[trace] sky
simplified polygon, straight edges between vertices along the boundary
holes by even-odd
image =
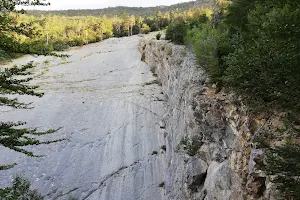
[[[47,1],[51,3],[51,6],[44,7],[38,6],[40,7],[35,7],[35,9],[44,10],[56,10],[77,9],[95,9],[102,8],[119,6],[142,7],[154,6],[165,5],[170,5],[178,3],[187,2],[192,0],[49,0]],[[30,7],[26,9],[34,9]]]

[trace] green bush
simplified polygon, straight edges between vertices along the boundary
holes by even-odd
[[[191,29],[198,27],[199,27],[203,24],[205,24],[209,22],[209,17],[205,14],[200,15],[199,17],[193,18],[189,20],[189,24]]]
[[[281,199],[300,200],[300,183],[299,179],[300,173],[300,155],[299,157],[300,149],[300,145],[292,142],[288,142],[282,146],[276,147],[267,151],[266,162],[267,164],[265,170],[268,173],[266,174],[275,176],[273,181],[277,183],[276,187],[280,192],[280,198],[277,199]]]
[[[9,60],[10,58],[9,54],[8,54],[4,51],[1,49],[0,50],[0,62],[3,62]]]
[[[220,83],[222,79],[223,74],[227,67],[223,60],[225,55],[226,57],[230,51],[230,47],[227,32],[222,32],[216,29],[213,29],[210,25],[206,24],[202,24],[199,28],[194,28],[188,32],[185,40],[186,44],[192,46],[196,56],[198,64],[209,72],[213,82]]]
[[[202,144],[201,145],[201,140],[197,137],[195,136],[190,139],[188,136],[183,136],[179,144],[177,145],[176,150],[177,152],[181,150],[190,156],[195,156],[200,148]]]
[[[254,107],[259,108],[271,106],[275,106],[281,108],[294,108],[300,106],[300,72],[299,68],[300,64],[300,42],[299,38],[300,32],[300,6],[294,7],[287,5],[281,8],[274,8],[266,11],[267,7],[260,5],[249,14],[249,18],[248,31],[235,36],[234,40],[235,51],[228,56],[227,61],[228,68],[224,80],[226,84],[240,94],[242,94],[250,104],[254,103]]]
[[[188,31],[188,26],[184,21],[180,20],[170,24],[168,28],[167,27],[166,35],[166,39],[171,41],[177,44],[184,44],[184,41]]]
[[[56,41],[56,42],[51,45],[53,45],[53,49],[56,51],[60,51],[65,50],[69,48],[69,44],[68,46],[67,42],[63,41]]]
[[[68,42],[68,45],[72,47],[73,46],[81,46],[85,44],[85,43],[84,39],[79,37],[80,36],[75,36],[71,38],[70,38]]]
[[[161,36],[161,35],[160,31],[156,36],[156,39],[159,40],[160,40]]]
[[[298,1],[280,0],[253,1],[241,0],[236,0],[229,8],[226,23],[230,31],[231,45],[232,50],[225,60],[228,67],[223,78],[224,84],[243,97],[243,101],[254,111],[258,112],[265,111],[272,111],[288,113],[288,118],[282,121],[285,125],[284,129],[263,136],[257,140],[260,144],[259,148],[266,148],[266,155],[265,157],[266,165],[264,169],[267,174],[273,176],[272,181],[279,191],[278,199],[300,200],[300,182],[299,178],[300,165],[300,144],[293,138],[298,138],[300,134],[300,122],[299,118],[300,114],[300,72],[299,68],[300,64],[300,42],[299,38],[300,32],[300,5]],[[281,136],[276,140],[282,140],[282,138],[289,138],[284,145],[268,148],[268,138],[277,134]]]
[[[147,24],[143,24],[142,27],[142,33],[144,34],[148,34],[151,30],[151,29]]]
[[[40,193],[35,190],[31,190],[30,187],[31,186],[30,182],[22,177],[18,176],[14,178],[12,187],[7,188],[3,189],[0,189],[0,199],[11,200],[15,200],[19,199],[26,200],[42,200],[44,199]]]
[[[45,41],[32,41],[27,43],[23,46],[27,48],[24,48],[24,53],[27,52],[25,53],[36,54],[50,54],[54,49],[52,44],[47,45]]]
[[[150,27],[151,28],[151,32],[158,31],[159,29],[156,24],[157,23],[152,23]]]

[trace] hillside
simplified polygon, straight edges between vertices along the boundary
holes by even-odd
[[[176,4],[169,6],[144,7],[124,7],[122,6],[105,8],[103,9],[93,9],[71,10],[65,10],[53,11],[31,10],[27,13],[35,16],[48,15],[72,16],[101,16],[105,15],[108,17],[112,17],[116,15],[120,16],[130,14],[128,15],[143,16],[151,16],[155,15],[158,11],[165,12],[171,11],[172,10],[180,12],[184,11],[199,5],[207,5],[212,1],[210,0],[197,0],[199,1],[194,1]]]

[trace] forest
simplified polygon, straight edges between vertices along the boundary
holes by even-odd
[[[168,6],[144,7],[126,7],[122,6],[105,8],[101,9],[92,9],[70,10],[51,11],[33,10],[29,10],[26,12],[30,15],[38,16],[47,15],[70,16],[93,16],[97,17],[106,15],[105,16],[109,17],[129,15],[140,16],[144,17],[155,16],[158,11],[164,13],[172,11],[182,12],[192,8],[196,5],[198,4],[210,6],[210,4],[211,0],[204,0],[198,1],[200,0],[196,1],[193,1],[175,4],[175,5]]]
[[[59,51],[67,49],[74,46],[80,46],[91,43],[98,42],[111,37],[120,37],[134,35],[140,33],[146,34],[151,31],[155,31],[164,29],[173,21],[179,18],[186,19],[195,18],[203,12],[203,8],[206,4],[190,7],[196,3],[187,3],[179,4],[170,8],[178,8],[174,10],[163,12],[150,8],[151,13],[155,12],[154,15],[145,16],[131,14],[137,12],[132,12],[133,8],[128,8],[129,14],[121,9],[116,8],[115,15],[103,15],[100,17],[93,16],[67,16],[72,11],[66,11],[63,16],[48,14],[38,16],[27,13],[26,14],[18,13],[10,13],[10,27],[22,27],[26,32],[5,31],[0,38],[0,53],[1,51],[0,61],[15,57],[19,54],[49,54],[53,51]],[[143,9],[136,8],[141,15]],[[81,11],[77,11],[79,15]]]

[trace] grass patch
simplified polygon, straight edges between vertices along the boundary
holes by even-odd
[[[45,65],[49,65],[50,63],[50,61],[48,60],[46,60],[42,63]]]
[[[143,85],[145,86],[152,85],[154,84],[158,84],[158,81],[156,80],[152,80],[154,81],[147,82]]]
[[[196,137],[189,138],[188,136],[183,136],[181,140],[176,149],[177,152],[182,151],[184,152],[190,156],[195,156],[200,148],[202,144],[198,137],[194,136]]]

